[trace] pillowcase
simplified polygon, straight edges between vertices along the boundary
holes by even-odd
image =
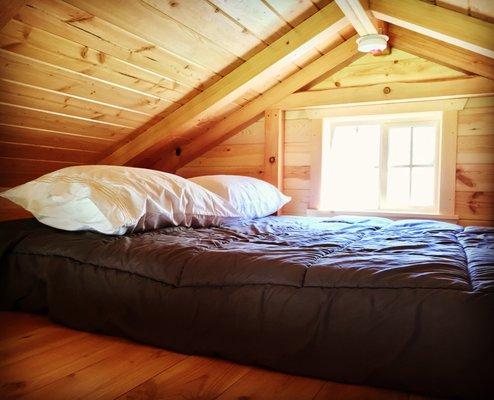
[[[231,175],[211,175],[192,178],[189,180],[218,195],[230,203],[233,208],[244,217],[251,218],[257,218],[266,216],[274,213],[291,200],[291,197],[286,196],[275,187],[267,182],[251,177]]]
[[[70,231],[91,230],[107,234],[121,235],[125,233],[148,230],[170,225],[199,226],[206,226],[219,223],[220,218],[237,216],[235,210],[220,197],[196,184],[178,176],[154,170],[117,166],[92,165],[68,167],[45,175],[39,178],[0,194],[29,211],[42,223],[57,228]]]

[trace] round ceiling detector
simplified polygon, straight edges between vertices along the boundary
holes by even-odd
[[[358,51],[366,53],[370,53],[375,52],[382,51],[386,49],[389,37],[385,35],[375,34],[371,34],[360,37],[356,40],[358,47]]]

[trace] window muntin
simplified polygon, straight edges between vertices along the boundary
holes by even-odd
[[[353,121],[341,122],[326,121],[322,168],[321,208],[329,210],[364,211],[405,211],[435,213],[438,208],[438,202],[439,128],[439,120],[399,120],[395,118],[391,121],[382,120],[358,121],[354,117]]]

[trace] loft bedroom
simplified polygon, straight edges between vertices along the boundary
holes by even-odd
[[[494,315],[494,1],[480,0],[2,0],[0,11],[0,234],[2,253],[0,281],[0,351],[6,358],[0,365],[0,398],[192,398],[315,399],[352,398],[489,398],[494,392],[489,373],[494,367],[494,338],[488,322]]]

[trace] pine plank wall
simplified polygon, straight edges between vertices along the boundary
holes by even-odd
[[[455,212],[463,225],[481,225],[494,226],[494,97],[476,97],[467,99],[464,109],[458,111],[458,118],[456,199]],[[441,79],[454,79],[464,74],[394,49],[391,55],[378,58],[366,56],[321,82],[316,83],[311,89],[315,90],[393,82],[431,81]],[[177,173],[186,177],[208,174],[239,174],[257,177],[262,179],[264,166],[264,121],[262,118],[244,130],[183,167]],[[311,119],[302,117],[304,112],[287,112],[285,123],[285,155],[283,189],[286,194],[292,197],[292,201],[282,210],[282,214],[304,215],[309,205],[311,189],[311,137],[314,133]]]

